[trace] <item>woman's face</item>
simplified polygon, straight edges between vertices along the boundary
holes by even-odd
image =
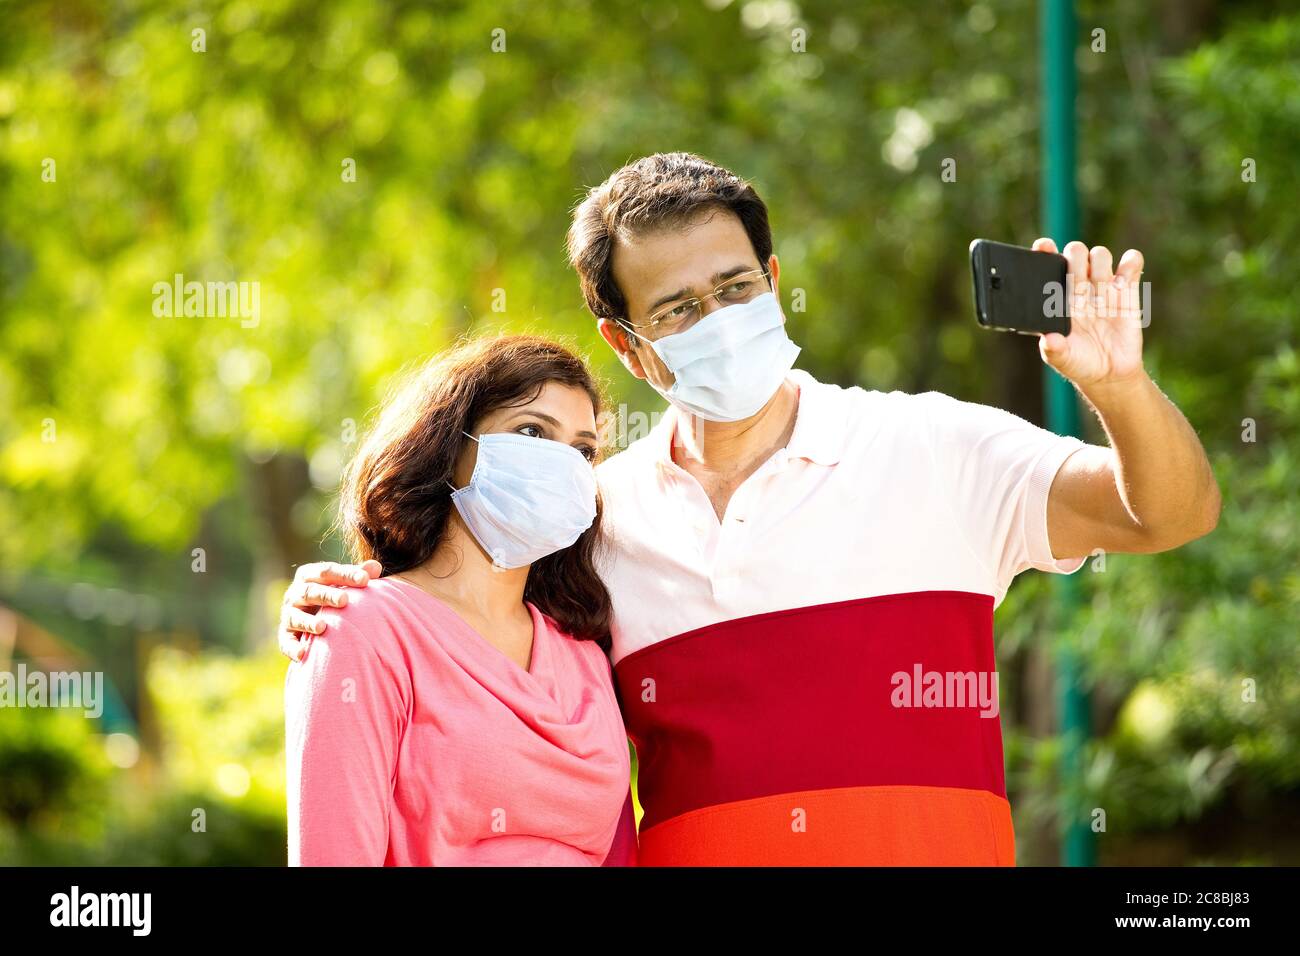
[[[585,389],[552,381],[545,384],[535,399],[526,404],[498,409],[487,414],[469,430],[476,438],[482,434],[512,433],[547,439],[571,445],[594,463],[598,455],[599,446],[593,404]],[[453,473],[453,484],[460,489],[469,483],[477,458],[478,443],[466,439]]]

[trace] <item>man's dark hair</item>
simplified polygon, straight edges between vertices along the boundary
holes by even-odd
[[[749,238],[760,265],[765,268],[773,250],[767,208],[751,185],[729,170],[691,153],[676,152],[654,154],[620,168],[599,186],[592,188],[575,210],[567,241],[570,262],[577,272],[589,310],[598,318],[626,320],[626,301],[612,274],[612,252],[615,241],[652,232],[663,227],[694,221],[699,214],[714,209],[728,210],[738,217]]]

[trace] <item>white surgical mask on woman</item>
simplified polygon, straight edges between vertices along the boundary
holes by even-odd
[[[753,416],[773,397],[801,350],[787,336],[782,311],[774,293],[767,292],[745,303],[728,305],[705,316],[689,329],[652,341],[643,337],[676,379],[668,391],[652,385],[670,403],[705,420],[722,422],[737,421]]]
[[[596,485],[592,465],[576,448],[560,442],[513,433],[492,433],[476,437],[465,434],[479,444],[476,464],[469,483],[450,496],[470,532],[498,567],[519,568],[573,544],[593,523],[596,513]]]

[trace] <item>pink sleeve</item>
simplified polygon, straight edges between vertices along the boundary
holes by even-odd
[[[631,793],[629,789],[611,848],[601,866],[636,866],[638,843],[634,809]]]
[[[381,866],[386,861],[392,784],[408,708],[400,676],[382,662],[372,643],[351,625],[340,621],[323,636],[312,639],[304,662],[290,664],[285,686],[288,835],[289,866]]]

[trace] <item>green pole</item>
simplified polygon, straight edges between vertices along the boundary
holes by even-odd
[[[1076,23],[1073,0],[1040,0],[1040,23],[1042,203],[1045,233],[1061,248],[1080,234],[1076,179],[1075,99],[1076,95],[1075,52]],[[1057,705],[1063,744],[1061,788],[1061,838],[1062,862],[1068,866],[1094,866],[1096,850],[1091,827],[1076,799],[1082,788],[1084,747],[1090,733],[1089,697],[1082,684],[1080,666],[1072,651],[1059,652],[1056,664]],[[1060,434],[1082,437],[1079,405],[1073,386],[1051,368],[1044,366],[1045,401],[1049,428]],[[1057,629],[1066,626],[1081,604],[1080,580],[1077,575],[1053,577],[1054,603],[1052,618]]]

